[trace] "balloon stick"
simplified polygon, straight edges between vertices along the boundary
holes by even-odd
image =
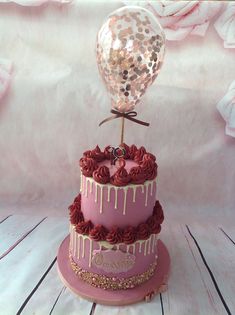
[[[126,118],[122,117],[121,122],[121,140],[120,144],[121,146],[124,142],[124,125],[125,119]]]

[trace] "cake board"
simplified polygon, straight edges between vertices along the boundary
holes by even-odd
[[[72,269],[69,260],[69,234],[61,244],[58,251],[57,260],[57,267],[59,275],[63,283],[74,293],[79,296],[92,302],[105,305],[111,305],[115,306],[133,304],[142,301],[148,302],[156,294],[163,292],[167,289],[167,282],[170,270],[170,257],[167,248],[161,240],[158,241],[158,263],[153,277],[146,282],[134,288],[126,290],[106,290],[94,287],[80,279],[79,278]]]

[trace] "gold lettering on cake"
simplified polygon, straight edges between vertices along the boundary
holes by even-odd
[[[96,254],[93,258],[94,263],[98,266],[102,265],[103,263],[103,256],[100,252],[100,254]]]
[[[95,249],[93,253],[92,264],[98,268],[108,272],[112,272],[116,273],[125,272],[132,268],[135,263],[135,256],[131,254],[128,254],[118,250],[106,250],[100,251]]]

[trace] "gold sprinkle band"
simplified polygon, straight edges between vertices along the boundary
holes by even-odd
[[[150,265],[149,269],[147,269],[144,273],[133,276],[127,278],[109,277],[107,276],[94,273],[81,268],[75,263],[72,257],[72,256],[71,252],[69,256],[70,260],[71,266],[73,270],[79,278],[86,282],[94,287],[101,288],[105,290],[120,290],[134,288],[134,287],[143,283],[150,279],[153,275],[156,267],[157,265],[157,261],[156,261]]]

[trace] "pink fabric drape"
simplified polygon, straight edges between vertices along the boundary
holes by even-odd
[[[0,45],[1,57],[12,61],[13,67],[11,84],[7,94],[0,100],[0,211],[39,213],[47,215],[67,215],[67,207],[79,190],[79,172],[78,161],[83,151],[94,148],[97,143],[102,148],[109,144],[118,145],[120,133],[120,121],[117,120],[98,127],[99,122],[109,114],[110,100],[98,72],[95,57],[95,44],[97,32],[108,14],[124,4],[120,2],[112,2],[74,1],[68,4],[47,3],[44,7],[25,7],[14,4],[0,4]],[[149,89],[136,109],[140,119],[150,122],[150,127],[146,128],[127,121],[125,127],[125,143],[143,145],[155,154],[159,165],[158,182],[158,197],[164,206],[166,215],[184,216],[184,218],[225,216],[234,217],[235,192],[235,139],[224,134],[224,121],[215,106],[227,92],[228,87],[235,78],[234,49],[224,49],[221,39],[211,23],[204,37],[196,36],[187,36],[183,41],[167,41],[165,60],[159,76]]]

